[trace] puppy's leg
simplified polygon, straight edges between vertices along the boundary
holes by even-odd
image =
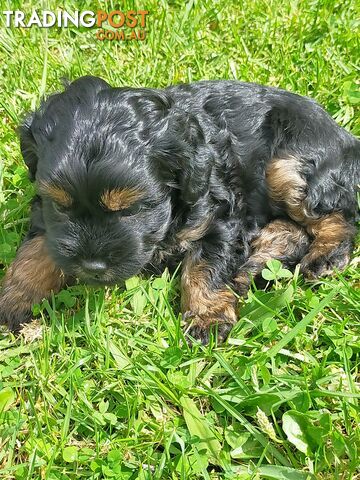
[[[193,338],[200,340],[203,344],[207,344],[209,340],[210,331],[217,328],[218,339],[221,341],[225,340],[232,326],[237,321],[236,306],[236,298],[223,282],[219,281],[219,273],[214,265],[202,259],[198,259],[193,253],[189,252],[183,261],[181,283],[181,295],[182,311],[186,319],[191,325],[189,333]]]
[[[271,259],[276,259],[281,261],[285,267],[291,268],[297,264],[306,253],[309,247],[310,241],[305,229],[291,221],[278,219],[270,223],[260,231],[260,233],[252,243],[252,252],[249,258],[241,267],[234,280],[235,290],[242,295],[246,294],[250,286],[251,278],[260,274],[262,270],[266,266],[266,262]]]
[[[39,235],[29,239],[26,239],[19,249],[14,261],[10,266],[4,278],[0,294],[0,324],[4,324],[14,331],[18,331],[23,323],[29,322],[32,317],[32,305],[39,302],[43,299],[49,297],[52,291],[57,292],[61,289],[64,284],[64,276],[62,272],[54,263],[49,256],[44,241],[44,235]]]
[[[344,188],[335,184],[330,175],[324,170],[325,184],[328,190],[323,194],[324,198],[314,193],[314,186],[310,189],[303,175],[304,163],[298,158],[290,155],[282,158],[275,158],[270,162],[266,173],[269,195],[272,201],[281,208],[295,221],[304,226],[313,240],[308,253],[301,262],[301,268],[305,275],[312,278],[331,273],[334,268],[343,269],[349,261],[356,230],[346,219],[339,205],[346,203],[344,199],[340,200],[340,193],[343,194]],[[333,212],[321,214],[317,213],[322,209],[327,212],[329,208],[325,203],[325,197],[334,199],[332,204]],[[313,198],[317,198],[316,211],[314,213]]]

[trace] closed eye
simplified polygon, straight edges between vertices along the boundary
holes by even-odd
[[[55,210],[59,213],[65,214],[65,213],[69,212],[70,209],[71,208],[64,205],[62,205],[59,203],[52,201],[52,202],[54,209]]]
[[[59,211],[63,211],[72,207],[74,199],[67,191],[60,186],[55,184],[43,181],[39,181],[38,186],[38,191],[40,195],[52,201],[55,209]]]
[[[52,201],[53,206],[55,210],[59,213],[64,214],[68,213],[71,207],[70,206],[66,206],[54,201]]]
[[[109,213],[113,213],[118,214],[124,217],[127,217],[134,216],[142,212],[149,210],[155,206],[153,202],[149,201],[144,201],[142,202],[138,202],[126,208],[124,208],[117,210],[111,210],[103,206],[104,210]]]
[[[142,204],[138,203],[137,205],[132,205],[132,206],[118,211],[117,213],[120,213],[122,217],[123,216],[129,217],[130,216],[134,216],[140,213],[144,208]]]

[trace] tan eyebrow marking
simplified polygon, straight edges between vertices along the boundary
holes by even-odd
[[[54,201],[58,204],[64,207],[69,207],[73,204],[73,199],[70,194],[60,187],[55,185],[44,182],[40,182],[38,188],[39,192],[50,197]]]
[[[124,187],[126,188],[120,189],[107,190],[101,195],[101,200],[102,204],[106,206],[109,210],[114,211],[118,211],[130,207],[134,202],[138,200],[144,196],[144,192],[136,188]]]

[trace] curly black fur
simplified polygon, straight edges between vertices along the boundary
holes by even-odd
[[[194,333],[202,339],[207,338],[210,326],[220,321],[219,332],[226,332],[235,320],[235,307],[227,295],[226,284],[244,290],[243,266],[251,263],[250,273],[257,272],[268,256],[275,256],[292,265],[303,260],[305,270],[323,274],[325,268],[346,264],[354,233],[353,226],[356,213],[356,190],[359,182],[360,142],[334,122],[328,114],[313,100],[274,88],[233,81],[205,81],[160,89],[132,88],[112,88],[102,79],[87,76],[70,83],[64,92],[50,96],[24,123],[20,130],[21,149],[32,179],[40,190],[34,201],[30,231],[25,243],[35,236],[42,236],[50,258],[66,277],[76,277],[87,283],[114,284],[142,271],[157,270],[183,259],[188,277],[183,281],[186,300],[182,310],[195,319]],[[272,239],[273,231],[262,230],[277,219],[289,223],[289,238],[301,234],[302,241],[289,252],[283,244],[270,254],[266,248],[253,243],[263,235]],[[137,192],[138,198],[114,209],[103,203],[104,193],[124,190]],[[0,303],[0,321],[7,324],[11,305]],[[309,241],[323,245],[325,236],[326,247],[316,257]],[[271,164],[282,158],[281,169],[272,174]],[[338,234],[335,238],[326,236],[332,225]],[[24,319],[20,313],[12,327],[17,328]],[[52,194],[52,188],[63,197],[60,203]],[[277,192],[270,191],[269,184],[273,178]],[[229,312],[223,315],[214,303]],[[294,206],[294,193],[297,188],[299,192]]]

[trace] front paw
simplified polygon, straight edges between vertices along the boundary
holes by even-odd
[[[6,295],[0,295],[0,325],[4,325],[8,327],[8,329],[15,333],[19,332],[22,327],[22,325],[27,323],[32,320],[32,311],[27,302],[22,301],[19,297],[16,302],[15,299]]]
[[[190,312],[185,312],[184,317],[189,327],[187,334],[190,346],[193,343],[192,340],[198,341],[204,345],[208,344],[211,336],[217,339],[218,343],[221,343],[225,341],[234,324],[234,320],[227,317],[223,314],[205,314],[201,315]]]

